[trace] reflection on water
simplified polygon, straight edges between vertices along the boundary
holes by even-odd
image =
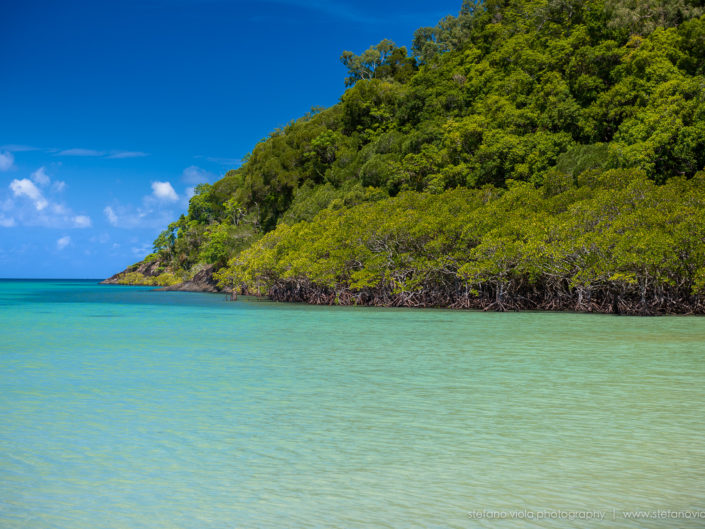
[[[0,282],[0,527],[140,528],[305,527],[619,527],[676,528],[705,527],[705,519],[626,520],[622,511],[671,511],[675,514],[705,510],[705,361],[705,318],[644,318],[534,313],[515,314],[313,307],[251,302],[226,303],[219,295],[156,292],[143,288],[101,287],[89,282]],[[561,513],[603,513],[605,520],[567,520],[556,517]]]

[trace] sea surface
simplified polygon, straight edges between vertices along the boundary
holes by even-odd
[[[563,527],[705,528],[705,318],[693,317],[640,318],[558,313],[495,313],[302,306],[251,300],[228,302],[220,295],[154,291],[150,288],[100,286],[94,281],[0,281],[0,528],[134,529],[145,528],[484,528]]]

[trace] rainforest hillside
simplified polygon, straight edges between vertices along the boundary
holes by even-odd
[[[336,106],[313,111],[258,143],[242,165],[214,184],[199,186],[186,214],[156,238],[153,255],[112,279],[113,283],[170,285],[205,276],[212,285],[289,301],[380,305],[474,307],[499,310],[530,308],[650,314],[705,311],[705,12],[703,0],[487,0],[464,2],[459,13],[415,33],[411,51],[385,40],[359,55],[344,51],[341,59],[348,69],[347,88]]]

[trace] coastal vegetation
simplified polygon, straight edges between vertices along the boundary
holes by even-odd
[[[647,314],[705,312],[705,202],[705,8],[702,0],[493,0],[465,1],[458,15],[446,17],[435,26],[416,30],[411,51],[386,39],[359,55],[345,51],[340,59],[349,70],[339,104],[327,109],[317,108],[258,143],[242,165],[212,185],[199,185],[186,213],[156,239],[151,257],[164,280],[183,281],[208,265],[220,286],[288,301],[399,306],[440,306],[502,310],[533,308]],[[142,282],[135,268],[115,281]]]
[[[511,181],[504,193],[490,187],[478,190],[456,189],[437,194],[405,192],[393,198],[342,209],[327,209],[308,222],[280,226],[242,252],[216,275],[224,284],[250,292],[265,293],[277,300],[327,304],[335,303],[394,306],[446,306],[454,308],[575,310],[643,314],[702,311],[705,279],[705,173],[693,179],[675,178],[659,186],[637,170],[588,171],[580,175],[577,185],[560,174],[539,188],[529,183]]]

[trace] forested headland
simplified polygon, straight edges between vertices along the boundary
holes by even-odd
[[[458,15],[446,17],[435,26],[417,29],[410,51],[385,40],[358,55],[345,51],[340,58],[348,69],[345,92],[334,107],[314,110],[258,142],[243,164],[212,185],[199,185],[186,213],[154,241],[154,254],[112,278],[111,282],[167,286],[197,280],[217,288],[307,303],[460,308],[572,310],[632,314],[705,313],[705,0],[465,0]]]

